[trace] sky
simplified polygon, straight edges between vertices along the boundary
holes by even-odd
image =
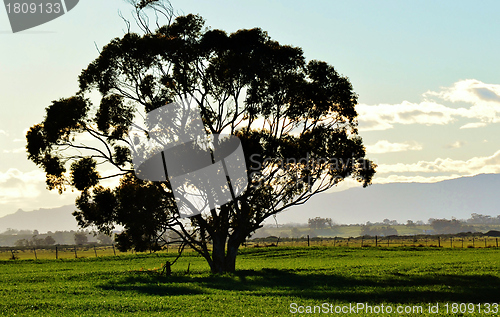
[[[310,1],[272,0],[233,1],[171,0],[172,6],[178,15],[191,13],[200,14],[208,27],[233,32],[239,29],[259,27],[268,32],[269,36],[280,43],[301,47],[307,60],[323,60],[334,66],[339,73],[348,76],[358,96],[359,131],[367,150],[367,156],[379,165],[373,183],[410,182],[431,182],[483,173],[500,173],[500,64],[498,35],[500,31],[500,1],[358,1],[314,0]],[[43,120],[45,109],[53,100],[71,96],[78,90],[77,78],[81,71],[98,56],[98,50],[114,38],[123,36],[126,27],[118,12],[130,19],[130,6],[125,0],[81,0],[74,9],[57,19],[32,29],[12,34],[6,10],[0,10],[0,217],[14,212],[18,209],[29,210],[72,204],[78,193],[69,190],[62,195],[45,189],[45,177],[42,171],[26,158],[25,135],[29,127]],[[348,189],[353,183],[346,180],[338,189]]]

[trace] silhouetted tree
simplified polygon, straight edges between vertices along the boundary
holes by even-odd
[[[76,245],[82,245],[87,243],[88,241],[87,233],[83,232],[76,232],[74,235],[74,240]]]
[[[48,235],[50,236],[46,236],[44,239],[44,245],[52,245],[56,243],[54,242],[56,242],[54,238],[51,237],[53,236]]]
[[[81,227],[94,226],[108,234],[116,224],[123,226],[125,231],[115,238],[123,248],[148,249],[159,247],[167,230],[174,231],[191,247],[206,259],[213,272],[234,271],[238,248],[252,232],[261,227],[264,220],[292,206],[304,203],[315,194],[324,192],[350,175],[367,186],[371,183],[375,165],[365,158],[365,150],[357,131],[356,109],[357,98],[347,77],[339,75],[333,67],[322,61],[306,61],[300,48],[280,44],[272,39],[261,29],[240,30],[229,35],[222,30],[207,30],[201,17],[195,15],[179,16],[171,23],[152,31],[139,13],[156,0],[137,3],[138,15],[144,34],[127,33],[121,38],[116,38],[103,48],[99,57],[84,69],[79,78],[80,90],[75,96],[55,101],[47,107],[44,121],[32,127],[27,134],[28,158],[45,170],[48,188],[63,191],[68,185],[81,191],[75,214]],[[188,219],[181,219],[168,182],[147,182],[136,178],[132,167],[127,132],[133,121],[141,120],[146,113],[169,103],[188,99],[199,107],[206,132],[213,134],[227,133],[236,136],[241,140],[246,159],[249,183],[243,194],[224,205]],[[100,185],[101,179],[121,176],[120,185],[115,188],[105,188]],[[94,106],[86,96],[96,90],[102,95],[100,105]],[[102,174],[98,167],[114,168],[115,174]],[[77,140],[79,134],[88,134],[95,142]]]
[[[113,238],[109,235],[102,233],[98,233],[97,235],[97,239],[99,243],[99,244],[108,245],[113,244]]]
[[[319,229],[330,228],[333,226],[333,222],[331,218],[326,218],[316,217],[314,218],[309,218],[308,221],[309,228],[314,229]]]
[[[416,226],[415,222],[414,222],[411,220],[407,220],[407,222],[406,226],[410,227],[414,227]]]

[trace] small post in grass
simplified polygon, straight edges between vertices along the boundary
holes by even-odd
[[[375,245],[377,248],[378,244],[378,236],[375,236]]]
[[[308,247],[310,246],[310,242],[309,235],[307,235],[307,239]]]
[[[94,244],[93,246],[95,254],[95,257],[97,257],[96,247]]]
[[[498,249],[498,238],[496,238],[496,246]]]
[[[334,240],[334,246],[333,244],[334,248],[336,245],[336,241],[337,237],[335,235]]]
[[[440,235],[439,237],[438,235],[438,247],[441,247]]]
[[[464,248],[464,238],[462,236],[462,248]]]
[[[389,247],[390,242],[390,238],[388,237],[387,243],[387,247]]]
[[[487,247],[487,238],[486,237],[484,238],[485,248]]]
[[[76,246],[74,246],[75,259],[76,257],[77,259],[77,253]]]
[[[473,236],[472,240],[473,244],[473,249],[475,246],[475,239]]]
[[[116,256],[116,253],[114,244],[112,244],[113,251],[115,256]],[[167,253],[168,251],[168,243],[167,245]]]
[[[453,248],[453,237],[451,237],[450,240],[450,248]]]

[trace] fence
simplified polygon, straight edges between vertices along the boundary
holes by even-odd
[[[242,248],[281,246],[319,246],[342,247],[433,247],[456,248],[499,248],[499,239],[495,237],[477,237],[473,236],[459,237],[425,236],[414,237],[404,236],[340,238],[342,237],[326,238],[310,238],[308,236],[300,238],[286,238],[272,237],[249,240],[243,244]],[[32,247],[0,247],[0,260],[17,259],[62,259],[81,258],[130,254],[135,252],[121,252],[113,245],[108,246],[88,245],[79,246],[61,245],[56,246]],[[177,246],[172,245],[168,248],[164,248],[161,252],[177,252]]]
[[[411,236],[367,237],[345,238],[341,237],[325,238],[311,238],[309,236],[298,238],[286,238],[272,237],[250,240],[246,245],[247,247],[274,246],[315,246],[374,247],[435,247],[458,248],[499,247],[499,239],[495,237],[488,237],[466,236],[462,237],[438,236]]]
[[[35,260],[42,259],[65,259],[84,258],[106,256],[113,256],[129,254],[134,254],[134,251],[121,252],[113,245],[95,245],[90,244],[86,245],[66,245],[44,246],[14,247],[0,247],[0,260],[19,259],[31,259]],[[161,252],[172,253],[177,253],[179,243],[172,243],[168,246],[163,248]],[[150,251],[145,252],[149,253]]]

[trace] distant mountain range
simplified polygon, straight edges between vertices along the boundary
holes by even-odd
[[[278,223],[307,223],[308,219],[316,217],[332,218],[334,222],[341,224],[362,224],[368,221],[375,222],[380,222],[385,219],[396,220],[401,223],[411,220],[415,221],[422,220],[426,222],[429,218],[466,219],[473,213],[495,216],[500,215],[500,174],[482,174],[471,177],[465,177],[434,183],[402,183],[380,184],[373,185],[366,188],[353,188],[339,192],[318,194],[310,199],[306,204],[293,207],[281,213],[277,217]],[[71,214],[75,210],[75,206],[68,205],[51,209],[40,209],[33,211],[27,211],[19,210],[15,213],[0,218],[0,233],[10,228],[20,230],[32,230],[37,229],[40,233],[50,231],[78,230],[77,222]]]
[[[32,211],[24,211],[20,209],[16,212],[0,218],[0,233],[5,231],[9,228],[19,230],[37,230],[41,233],[44,233],[48,231],[63,231],[78,230],[77,220],[71,215],[76,209],[74,205],[68,205],[49,209],[40,209]]]
[[[375,222],[380,222],[385,219],[396,220],[403,224],[408,220],[427,222],[428,218],[467,219],[473,213],[495,216],[500,215],[500,174],[481,174],[471,177],[465,177],[433,183],[401,183],[379,184],[372,185],[366,188],[353,188],[340,192],[324,193],[313,196],[306,204],[293,207],[277,216],[278,223],[294,222],[299,223],[306,223],[309,218],[317,217],[330,218],[335,222],[341,224],[362,224],[368,221]]]

